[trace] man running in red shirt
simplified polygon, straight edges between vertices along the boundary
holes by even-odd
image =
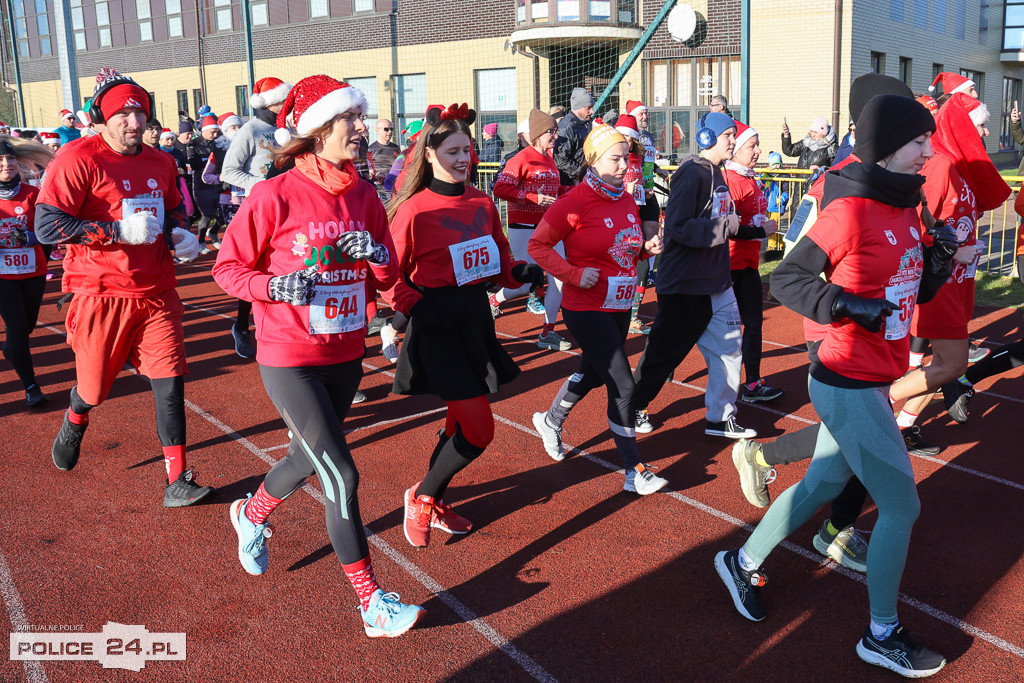
[[[35,229],[41,243],[67,244],[62,289],[75,295],[66,316],[67,338],[76,355],[77,385],[71,389],[70,406],[51,450],[55,467],[68,472],[76,465],[90,410],[104,401],[126,360],[151,382],[156,404],[157,429],[165,458],[167,474],[164,507],[190,506],[212,493],[213,488],[197,486],[185,461],[185,424],[183,378],[186,372],[182,322],[183,306],[175,290],[174,258],[186,261],[198,256],[198,239],[188,231],[182,199],[176,187],[176,168],[170,156],[140,143],[153,105],[146,90],[111,68],[99,72],[89,115],[100,133],[67,148],[48,169],[46,182],[37,204]]]

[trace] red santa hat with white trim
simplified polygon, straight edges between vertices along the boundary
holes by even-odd
[[[358,89],[328,76],[320,74],[301,79],[289,93],[277,118],[278,129],[275,133],[275,138],[279,145],[284,145],[291,139],[288,122],[299,136],[304,136],[347,111],[354,110],[361,114],[366,112],[366,99],[362,92]]]
[[[628,100],[626,104],[625,113],[635,117],[639,112],[643,111],[647,111],[647,107],[640,101]]]
[[[67,117],[69,116],[74,117],[74,113],[67,109],[62,109],[59,114],[59,115],[62,120]]]
[[[757,131],[751,127],[739,121],[735,121],[737,129],[735,141],[735,148],[738,149],[748,140],[752,137],[758,135]]]
[[[286,98],[292,88],[292,85],[275,77],[267,77],[259,80],[254,84],[253,93],[250,98],[250,105],[255,108],[263,108],[283,102]]]
[[[942,83],[944,94],[952,94],[958,92],[966,92],[972,88],[976,88],[976,84],[971,80],[961,75],[950,72],[940,72],[936,77],[928,90],[934,92],[938,83]]]
[[[41,131],[39,134],[41,139],[43,143],[59,142],[60,137],[56,132],[46,131]]]
[[[204,132],[208,130],[220,130],[220,126],[216,118],[212,116],[208,115],[202,119],[201,126],[201,131]]]
[[[629,138],[635,139],[639,139],[639,128],[635,116],[628,114],[621,114],[617,119],[615,123],[615,129],[620,133]]]
[[[237,115],[232,112],[226,112],[217,119],[219,126],[223,129],[228,128],[235,125],[240,126],[244,125],[243,120]]]

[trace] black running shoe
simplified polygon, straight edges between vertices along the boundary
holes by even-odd
[[[922,678],[930,676],[941,670],[946,664],[945,658],[941,655],[917,644],[903,626],[897,626],[886,639],[880,640],[873,636],[869,627],[856,647],[857,655],[865,662],[891,670],[907,678]]]
[[[232,335],[236,354],[242,358],[249,359],[255,357],[256,353],[255,347],[253,343],[251,333],[247,328],[243,328],[236,324],[232,325]]]
[[[718,553],[715,558],[715,565],[717,572],[728,590],[736,608],[742,616],[752,621],[761,621],[766,617],[759,598],[760,589],[767,583],[766,576],[759,570],[747,571],[741,568],[738,557],[738,549]]]
[[[66,413],[60,430],[52,446],[52,458],[56,467],[63,471],[71,471],[75,466],[79,458],[81,441],[87,426],[71,423]]]
[[[163,505],[170,508],[191,506],[205,498],[214,492],[214,488],[207,486],[200,486],[195,483],[193,470],[189,469],[182,472],[175,481],[166,486]]]
[[[940,446],[926,442],[921,435],[919,427],[915,425],[910,427],[901,429],[902,434],[909,454],[913,455],[932,456],[938,455],[942,450]]]
[[[958,423],[963,424],[967,422],[969,417],[968,412],[968,403],[974,394],[973,388],[969,388],[958,380],[954,380],[943,385],[941,388],[944,401],[948,414]]]
[[[29,407],[34,407],[43,403],[48,400],[46,396],[37,384],[31,384],[26,390],[26,402]]]
[[[705,434],[709,435],[735,439],[753,439],[757,437],[757,432],[752,429],[743,427],[737,424],[734,417],[730,417],[729,419],[723,422],[718,422],[706,421]]]

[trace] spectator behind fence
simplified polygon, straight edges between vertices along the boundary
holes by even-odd
[[[590,122],[594,109],[593,97],[586,89],[577,87],[572,92],[570,100],[571,111],[559,122],[559,136],[554,149],[554,158],[561,175],[561,185],[576,185],[584,158],[583,144],[591,128]]]
[[[369,145],[368,150],[375,172],[374,183],[382,185],[387,173],[400,153],[400,147],[393,142],[394,130],[393,123],[387,119],[379,119],[375,130],[377,138],[375,142]]]
[[[710,112],[720,112],[732,117],[731,110],[730,112],[727,99],[724,95],[718,94],[711,98],[709,106]]]
[[[782,150],[785,155],[798,158],[797,168],[816,171],[820,168],[831,166],[836,155],[837,148],[835,131],[830,127],[825,117],[817,117],[812,121],[807,136],[802,140],[794,144],[791,137],[790,130],[784,119],[782,138]]]
[[[489,123],[483,127],[483,135],[484,139],[481,148],[480,161],[486,163],[498,163],[501,159],[505,144],[498,131],[498,123]]]

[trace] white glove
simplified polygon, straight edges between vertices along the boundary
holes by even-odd
[[[174,228],[171,234],[172,242],[175,248],[174,254],[177,259],[184,262],[191,261],[198,257],[200,249],[200,245],[196,236],[187,230],[180,228]]]
[[[145,211],[139,211],[117,222],[117,227],[120,241],[130,244],[137,245],[154,243],[162,235],[163,227],[154,215]]]

